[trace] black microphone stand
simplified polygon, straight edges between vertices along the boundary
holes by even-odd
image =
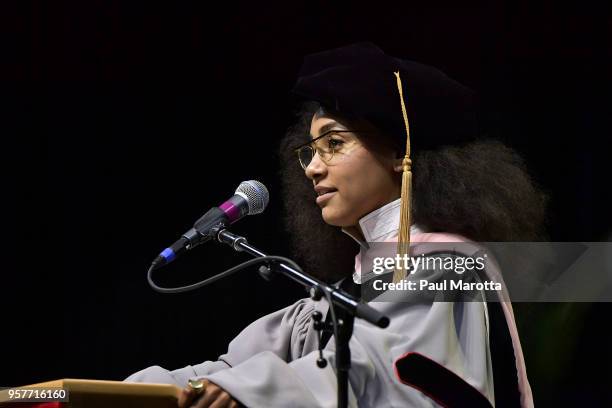
[[[327,299],[331,300],[330,308],[338,305],[337,334],[336,362],[338,391],[338,408],[344,408],[348,406],[348,388],[349,372],[351,364],[351,356],[349,344],[353,331],[355,317],[363,319],[383,329],[389,325],[389,318],[342,290],[317,279],[284,263],[270,262],[267,267],[275,270],[308,288],[312,298],[318,301],[324,293]],[[235,235],[227,230],[223,224],[213,229],[213,235],[217,241],[227,244],[237,251],[248,253],[254,257],[267,257],[265,253],[249,244],[244,237]]]
[[[344,310],[340,310],[338,314],[339,321],[338,324],[338,348],[336,352],[337,377],[338,393],[338,407],[348,407],[348,397],[349,373],[351,365],[351,353],[349,345],[350,338],[352,337],[355,315],[348,313]]]

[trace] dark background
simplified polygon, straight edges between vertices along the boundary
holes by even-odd
[[[149,2],[104,1],[2,2],[0,33],[0,92],[2,96],[2,145],[3,249],[0,291],[2,306],[0,387],[67,377],[119,379],[154,363],[171,369],[215,358],[244,326],[258,317],[288,304],[304,294],[299,286],[281,278],[269,284],[250,270],[205,289],[184,295],[158,295],[146,285],[145,270],[157,253],[184,232],[204,211],[230,197],[241,180],[258,179],[268,186],[272,201],[264,214],[244,220],[233,229],[270,253],[289,255],[287,236],[281,225],[277,146],[292,117],[293,102],[289,94],[304,54],[364,40],[374,41],[388,53],[437,66],[456,79],[478,90],[485,100],[493,133],[524,154],[537,181],[550,194],[549,229],[552,241],[609,241],[612,223],[609,187],[611,16],[604,2],[509,1],[457,2],[453,7],[436,2],[405,2],[398,4],[313,1],[287,4],[178,2],[156,5]],[[610,403],[610,305],[603,304],[516,305],[536,406]],[[159,273],[160,282],[175,286],[201,279],[246,259],[225,247],[209,243]]]

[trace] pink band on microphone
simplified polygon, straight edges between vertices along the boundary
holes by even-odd
[[[225,213],[228,218],[230,223],[232,223],[236,221],[240,218],[240,209],[228,200],[219,206],[220,209]]]

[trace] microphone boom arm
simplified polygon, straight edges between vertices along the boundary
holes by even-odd
[[[389,324],[389,318],[367,304],[362,302],[340,289],[326,283],[283,263],[280,263],[276,265],[279,272],[293,280],[312,290],[328,293],[334,304],[340,307],[354,316],[365,320],[374,325],[381,328],[386,328]],[[214,235],[219,242],[227,244],[239,252],[245,252],[255,257],[263,257],[268,255],[247,242],[246,238],[229,232],[223,225],[218,230]]]

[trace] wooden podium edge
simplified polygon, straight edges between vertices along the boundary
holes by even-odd
[[[101,380],[75,379],[67,378],[22,386],[12,387],[9,389],[36,388],[50,388],[65,389],[71,394],[83,394],[129,396],[155,397],[177,399],[181,390],[178,386],[170,384],[141,383]],[[0,391],[0,404],[11,402],[15,402],[10,399],[8,393],[8,389]]]

